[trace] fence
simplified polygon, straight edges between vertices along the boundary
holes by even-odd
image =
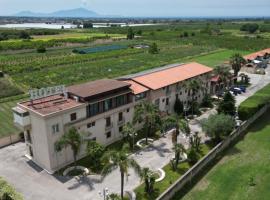
[[[0,139],[0,148],[2,148],[2,147],[10,145],[18,142],[22,139],[20,135],[21,134],[15,134],[1,138]]]
[[[247,129],[252,123],[266,112],[270,106],[270,104],[268,104],[265,106],[256,113],[249,119],[243,123],[242,123],[240,127],[231,133],[230,136],[216,146],[206,155],[198,162],[191,168],[163,193],[156,199],[159,200],[168,200],[172,198],[176,193],[177,192],[183,188],[186,184],[191,182],[193,178],[197,175],[207,166],[213,161],[215,160],[220,153],[224,152],[224,150],[232,144],[237,141],[237,138],[244,135]]]

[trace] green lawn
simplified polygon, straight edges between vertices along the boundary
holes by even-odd
[[[252,116],[254,114],[261,108],[270,101],[270,84],[267,85],[258,91],[253,95],[240,104],[238,111],[239,116],[241,120],[246,120]]]
[[[14,107],[18,101],[17,99],[16,101],[12,101],[3,103],[0,103],[0,138],[6,136],[13,134],[17,134],[20,133],[19,129],[18,129],[14,126],[13,121],[12,107]],[[20,99],[19,101],[21,101]]]
[[[230,57],[235,53],[239,53],[243,55],[246,55],[250,53],[252,51],[239,51],[231,50],[225,49],[227,50],[222,50],[211,53],[204,55],[195,56],[187,61],[195,61],[200,63],[211,67],[215,67],[219,65],[224,64],[224,62],[229,61]]]
[[[270,115],[269,112],[255,122],[253,127],[249,131],[244,140],[240,141],[236,146],[231,148],[215,167],[201,180],[197,184],[183,199],[186,200],[225,200],[229,199],[238,200],[265,200],[269,199],[270,195],[270,145]],[[177,200],[181,198],[173,198]],[[252,181],[255,184],[252,186]]]

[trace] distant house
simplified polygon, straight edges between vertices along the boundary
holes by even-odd
[[[270,48],[269,48],[244,56],[244,58],[247,62],[246,66],[249,67],[262,68],[266,68],[270,61]]]

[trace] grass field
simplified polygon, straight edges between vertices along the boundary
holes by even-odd
[[[234,147],[232,147],[214,168],[201,180],[197,184],[183,199],[186,200],[225,200],[229,199],[238,200],[268,200],[270,196],[270,156],[270,114],[268,112],[255,122],[253,126],[243,140]],[[177,200],[181,198],[176,198],[173,200]]]
[[[70,33],[65,33],[54,35],[49,35],[33,36],[33,41],[38,40],[43,40],[45,41],[53,39],[61,39],[78,38],[86,38],[99,37],[108,36],[112,38],[124,38],[127,36],[123,34],[114,34],[96,33],[88,33],[76,32],[72,32]]]
[[[6,136],[10,135],[11,134],[16,134],[20,133],[19,129],[18,129],[14,126],[13,121],[12,107],[14,107],[18,101],[17,99],[16,101],[12,101],[3,103],[0,103],[0,138]]]
[[[246,50],[240,51],[231,50],[225,49],[227,50],[223,50],[211,53],[204,55],[196,56],[188,60],[189,61],[195,61],[200,63],[211,67],[215,67],[222,64],[226,61],[228,61],[233,54],[238,53],[243,54],[241,55],[246,55],[252,52],[250,51],[244,51]]]

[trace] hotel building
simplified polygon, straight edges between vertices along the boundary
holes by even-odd
[[[167,66],[115,79],[104,79],[67,87],[63,93],[54,94],[19,103],[13,109],[15,125],[19,127],[24,133],[27,150],[27,157],[46,170],[50,173],[52,173],[73,161],[72,152],[70,148],[65,148],[60,152],[56,152],[54,146],[55,142],[66,132],[72,127],[76,127],[85,140],[94,140],[106,146],[122,138],[123,125],[128,122],[132,122],[135,105],[143,101],[153,102],[161,112],[173,113],[173,109],[176,98],[179,98],[183,103],[187,104],[191,99],[191,93],[188,89],[187,85],[190,80],[195,79],[199,81],[202,89],[196,94],[195,98],[199,103],[206,93],[210,93],[212,68],[196,63],[190,63],[188,64],[179,64]],[[86,143],[81,147],[79,158],[86,156]]]

